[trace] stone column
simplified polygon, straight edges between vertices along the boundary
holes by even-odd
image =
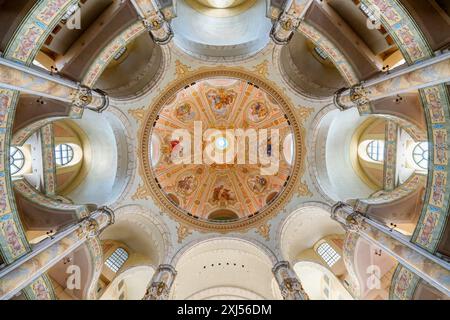
[[[273,273],[281,291],[282,296],[286,300],[309,300],[308,296],[304,290],[294,270],[290,266],[289,262],[285,261],[280,261],[275,264],[272,270]]]
[[[144,300],[168,300],[170,291],[177,273],[175,269],[172,265],[166,264],[161,264],[156,271],[152,278],[151,282],[143,299]]]
[[[173,36],[173,32],[170,25],[170,20],[175,17],[173,10],[166,9],[164,12],[160,11],[158,7],[154,6],[152,0],[131,0],[133,5],[153,39],[156,44],[163,45],[169,43]]]
[[[387,227],[369,219],[359,212],[355,212],[351,206],[341,202],[339,202],[333,206],[331,217],[343,225],[348,232],[354,232],[358,234],[369,242],[377,246],[397,260],[403,266],[433,286],[450,297],[450,264],[442,260],[410,242],[409,239],[397,232],[387,228]]]
[[[106,207],[102,207],[95,211],[88,217],[76,224],[60,232],[53,237],[45,240],[34,247],[31,252],[20,258],[0,271],[0,300],[4,300],[9,299],[42,275],[46,271],[85,242],[89,238],[98,236],[103,229],[114,223],[114,214],[112,210]]]
[[[365,105],[373,101],[383,98],[398,95],[412,91],[445,83],[450,81],[450,51],[438,56],[393,72],[390,74],[385,74],[376,78],[356,85],[349,89],[339,90],[335,95],[334,100],[337,107],[342,110]]]
[[[107,108],[109,103],[109,99],[105,93],[91,89],[69,80],[61,78],[60,76],[48,74],[42,71],[31,68],[15,62],[0,58],[0,88],[14,90],[61,101],[66,102],[71,104],[73,108],[86,108],[97,112],[101,112]]]

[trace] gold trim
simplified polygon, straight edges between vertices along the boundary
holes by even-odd
[[[181,222],[197,230],[207,232],[232,232],[253,227],[265,219],[277,215],[298,189],[298,185],[305,185],[299,182],[304,172],[304,161],[306,154],[306,149],[304,135],[304,129],[298,119],[296,110],[285,95],[277,87],[275,83],[271,83],[257,75],[240,69],[221,66],[213,68],[201,68],[190,73],[185,77],[176,80],[169,84],[168,89],[161,93],[149,109],[139,133],[139,144],[140,164],[139,169],[144,181],[146,192],[144,186],[140,186],[134,197],[139,198],[143,196],[151,195],[155,202],[163,212],[167,212]],[[209,78],[216,78],[218,77],[226,77],[239,79],[253,83],[270,95],[277,101],[290,121],[296,145],[296,150],[290,178],[285,187],[276,200],[255,216],[237,221],[222,223],[200,220],[188,215],[169,200],[163,193],[156,182],[148,155],[152,128],[160,110],[176,93],[184,88],[186,84]],[[306,185],[306,190],[302,188],[305,193],[310,194]]]

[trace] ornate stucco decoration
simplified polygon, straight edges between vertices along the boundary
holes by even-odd
[[[367,96],[368,94],[367,90],[366,90],[362,84],[357,84],[359,85],[354,85],[350,90],[350,100],[358,106],[362,106],[367,104],[370,102]]]
[[[151,194],[145,184],[144,185],[140,184],[137,189],[135,193],[131,198],[135,201],[136,200],[148,200],[151,195]]]
[[[92,102],[92,93],[91,89],[85,86],[80,85],[78,89],[74,94],[73,98],[72,99],[72,104],[74,107],[83,108],[88,105]]]
[[[192,234],[192,230],[190,230],[187,226],[180,224],[177,227],[177,229],[178,243],[182,243],[184,239],[188,236]]]
[[[271,217],[279,213],[298,190],[298,186],[301,185],[301,194],[310,195],[309,188],[300,181],[304,171],[304,162],[306,150],[304,140],[304,129],[296,111],[286,96],[272,83],[257,74],[239,69],[221,66],[212,68],[203,68],[190,72],[189,67],[177,62],[177,72],[178,78],[168,85],[166,89],[154,100],[154,104],[146,111],[139,133],[140,172],[145,184],[139,186],[132,199],[147,199],[150,195],[162,212],[169,214],[189,229],[193,229],[204,232],[220,232],[243,231],[261,224],[261,220]],[[156,178],[149,155],[153,127],[160,115],[161,110],[168,102],[172,103],[174,96],[188,85],[207,79],[235,79],[249,83],[262,90],[272,98],[282,109],[289,122],[293,137],[293,142],[295,146],[295,151],[293,155],[289,177],[281,190],[273,201],[269,201],[260,211],[242,218],[223,221],[212,221],[194,216],[181,209],[175,201],[162,191],[161,186]],[[192,100],[201,98],[192,94]],[[142,111],[139,111],[139,119]],[[178,192],[175,196],[181,196]],[[179,230],[184,231],[180,226]]]
[[[314,111],[314,108],[301,106],[296,108],[297,113],[299,120],[303,123],[305,123],[309,117]]]
[[[175,74],[177,78],[181,78],[185,76],[189,73],[192,71],[190,71],[191,67],[189,66],[184,64],[178,60],[176,60],[175,63]]]
[[[141,122],[144,118],[146,111],[145,109],[144,111],[144,107],[140,107],[142,108],[132,109],[128,110],[128,112],[136,121]]]
[[[298,185],[296,192],[299,196],[306,197],[310,197],[313,195],[309,188],[307,184],[299,180]]]
[[[259,64],[258,64],[253,68],[254,72],[255,72],[259,75],[265,78],[268,78],[269,74],[269,70],[268,65],[269,64],[268,60],[264,60],[264,61]]]
[[[257,233],[263,237],[266,241],[269,241],[270,239],[270,229],[271,225],[268,223],[264,223],[257,227],[256,233]]]

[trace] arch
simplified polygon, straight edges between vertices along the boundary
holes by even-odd
[[[101,266],[98,262],[101,252],[98,251],[99,241],[93,239],[86,242],[62,259],[49,269],[48,273],[57,292],[57,296],[61,299],[96,299],[96,287],[100,274]],[[78,274],[80,277],[80,287],[75,286],[70,288],[68,284],[73,284],[69,281],[67,281],[70,274]]]
[[[94,86],[105,92],[112,98],[122,100],[126,100],[140,96],[156,85],[161,78],[166,57],[161,46],[157,45],[145,31],[133,39],[127,42],[121,44],[122,51],[116,52],[115,56],[108,57],[109,64],[103,68],[103,72],[99,75]],[[104,63],[104,61],[98,61],[98,63]]]
[[[329,58],[323,59],[316,53],[315,48],[320,48],[301,32],[296,32],[288,44],[276,50],[278,63],[278,67],[284,79],[293,90],[309,98],[322,100],[331,96],[338,90],[346,86],[347,80],[344,79],[334,63]]]
[[[96,206],[88,205],[78,205],[60,201],[45,195],[38,191],[26,179],[18,179],[13,182],[14,188],[15,200],[22,223],[29,241],[38,242],[44,238],[64,227],[69,224],[77,222],[81,219],[87,217],[90,213],[96,209]]]
[[[47,18],[41,21],[39,28],[40,33],[30,32],[26,26],[33,25],[32,21],[38,21],[37,17],[42,15],[47,9],[47,2],[41,2],[33,7],[31,10],[21,22],[6,46],[3,53],[3,58],[14,60],[25,64],[30,65],[50,32],[60,20],[64,12],[75,0],[57,3],[51,11],[47,12]],[[9,230],[7,235],[3,231],[0,236],[2,260],[8,263],[12,262],[31,249],[27,241],[14,204],[14,198],[12,188],[8,176],[7,160],[8,152],[2,152],[6,156],[0,158],[0,166],[5,173],[5,177],[0,183],[2,191],[4,195],[4,204],[0,210],[1,215],[4,217],[2,221],[2,229]],[[12,119],[17,105],[18,93],[11,90],[0,90],[0,108],[1,114],[5,115],[0,120],[2,127],[7,128],[0,134],[0,138],[5,142],[4,146],[9,146],[10,139],[9,134],[11,127]],[[31,42],[30,37],[35,37]]]
[[[186,300],[247,300],[245,299],[254,300],[264,300],[264,297],[250,290],[245,289],[237,287],[226,287],[221,286],[217,287],[210,288],[197,292],[186,298]]]
[[[224,237],[214,237],[200,242],[192,242],[180,249],[171,261],[177,271],[177,275],[172,288],[171,297],[175,299],[184,299],[199,296],[207,297],[212,295],[212,291],[220,291],[222,297],[231,288],[239,289],[241,293],[246,292],[252,292],[244,298],[254,298],[255,294],[266,299],[281,299],[280,291],[274,293],[272,287],[273,274],[272,269],[276,259],[264,246],[240,238]],[[247,278],[246,282],[241,282],[243,277]]]
[[[386,164],[382,161],[376,162],[365,155],[368,142],[363,147],[359,143],[363,137],[369,140],[384,140],[386,135],[385,123],[393,121],[393,126],[399,126],[400,132],[397,139],[401,139],[402,143],[395,141],[389,145],[398,146],[399,152],[406,152],[407,144],[414,141],[405,127],[409,122],[390,116],[370,115],[361,116],[356,108],[343,111],[339,111],[328,106],[321,110],[316,116],[311,124],[312,130],[309,140],[312,148],[308,154],[308,158],[311,168],[311,178],[323,197],[330,201],[344,201],[354,198],[367,198],[377,191],[383,189],[384,179],[383,168]],[[403,161],[398,164],[402,166],[398,171],[400,184],[405,182],[415,171],[409,167]],[[393,166],[390,159],[388,165]],[[370,134],[369,129],[374,131]]]
[[[83,171],[77,177],[78,181],[75,187],[67,191],[65,195],[74,201],[79,203],[88,202],[100,205],[112,203],[120,196],[128,183],[130,178],[127,174],[129,171],[129,157],[133,157],[132,153],[128,152],[130,147],[126,144],[127,136],[126,123],[122,122],[123,119],[115,116],[112,112],[107,111],[100,115],[92,112],[86,112],[82,119],[73,120],[73,124],[82,131],[85,138],[83,142],[84,158]]]
[[[351,152],[354,148],[354,141],[352,140],[355,130],[366,120],[366,116],[361,116],[356,108],[343,111],[326,107],[317,115],[312,124],[312,133],[310,141],[313,146],[308,159],[310,164],[312,173],[310,177],[323,196],[331,201],[345,200],[351,198],[364,198],[376,191],[365,182],[360,177],[354,169],[354,161],[356,158],[356,154]]]
[[[115,215],[115,223],[104,231],[100,237],[103,240],[114,240],[122,242],[131,248],[134,252],[139,253],[150,259],[152,265],[156,266],[165,262],[166,257],[170,256],[172,249],[172,245],[169,232],[165,223],[147,209],[139,205],[127,205],[114,209]]]
[[[119,300],[121,296],[123,300],[140,300],[145,294],[147,287],[150,282],[155,271],[154,266],[143,265],[138,266],[133,266],[126,269],[119,273],[109,285],[107,289],[102,294],[99,299],[102,300]]]
[[[329,205],[319,205],[316,203],[306,203],[290,214],[282,224],[280,229],[279,238],[279,245],[282,257],[293,264],[297,259],[298,255],[305,250],[313,247],[316,242],[331,234],[344,234],[345,231],[339,223],[331,219],[330,210]]]
[[[172,20],[172,27],[174,31],[174,44],[184,52],[197,58],[210,61],[219,60],[233,60],[245,58],[256,53],[264,48],[269,42],[269,34],[271,26],[271,22],[266,16],[267,4],[265,0],[256,0],[252,2],[248,1],[239,6],[230,9],[235,10],[235,15],[222,16],[218,19],[210,16],[212,12],[217,12],[217,9],[203,10],[204,6],[195,1],[178,0],[177,3],[177,17]]]
[[[356,240],[353,255],[353,266],[358,282],[360,289],[360,298],[365,299],[388,299],[389,292],[392,276],[397,265],[397,261],[374,244],[370,243],[362,237],[358,237]]]
[[[306,292],[311,300],[352,300],[353,298],[340,281],[330,270],[320,264],[309,261],[298,261],[292,266]]]

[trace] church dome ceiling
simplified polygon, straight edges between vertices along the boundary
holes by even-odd
[[[221,75],[209,76],[192,81],[186,86],[181,83],[168,94],[163,95],[150,109],[154,113],[148,115],[143,131],[142,150],[144,169],[147,185],[161,205],[180,218],[191,224],[208,229],[232,230],[255,222],[268,215],[286,199],[292,188],[292,178],[297,176],[302,151],[300,131],[290,107],[282,97],[262,82],[258,84],[225,72]]]

